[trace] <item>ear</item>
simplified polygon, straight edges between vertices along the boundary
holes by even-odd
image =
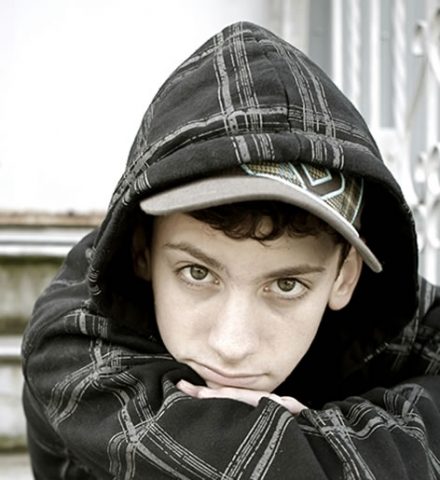
[[[145,230],[141,225],[137,225],[134,230],[132,241],[132,254],[133,266],[135,274],[139,277],[150,282],[151,278],[151,272],[150,251],[147,245]]]
[[[342,265],[331,290],[328,305],[331,310],[339,310],[345,307],[350,301],[361,274],[363,262],[359,254],[355,248],[351,247],[349,252]]]

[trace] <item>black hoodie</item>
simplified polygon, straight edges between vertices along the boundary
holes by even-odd
[[[440,382],[437,377],[440,364],[440,314],[438,289],[417,278],[417,247],[412,216],[397,183],[384,165],[378,149],[361,116],[325,74],[301,52],[263,28],[247,23],[236,23],[210,39],[172,73],[157,94],[144,117],[102,225],[73,248],[57,277],[37,302],[23,345],[25,385],[24,404],[28,422],[29,448],[36,479],[288,479],[417,479],[440,478]],[[384,267],[378,275],[365,267],[351,304],[338,313],[327,312],[308,354],[276,393],[294,396],[310,407],[296,417],[266,397],[255,407],[228,399],[195,400],[181,393],[174,384],[183,377],[197,384],[203,382],[190,368],[175,361],[164,349],[156,329],[151,286],[134,275],[131,254],[132,229],[140,217],[139,201],[149,195],[189,181],[227,171],[245,162],[308,162],[365,178],[365,201],[361,233]]]

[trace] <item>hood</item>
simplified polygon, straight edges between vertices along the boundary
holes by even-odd
[[[130,250],[131,232],[139,212],[139,201],[153,194],[192,180],[222,173],[244,163],[300,161],[343,171],[350,175],[363,176],[365,184],[365,205],[363,215],[362,235],[382,264],[383,272],[377,275],[365,268],[352,302],[329,328],[334,356],[346,356],[338,363],[356,365],[395,335],[413,316],[416,306],[417,272],[417,247],[412,216],[397,183],[384,164],[377,146],[360,114],[323,71],[301,52],[269,31],[251,23],[240,22],[229,26],[211,38],[173,72],[157,93],[143,119],[130,151],[125,171],[113,194],[108,212],[96,239],[89,279],[92,300],[97,310],[125,322],[134,316],[138,294],[145,286],[138,285],[131,268]],[[145,304],[139,307],[140,312],[153,302],[143,294]],[[154,318],[150,317],[149,326],[154,329]],[[326,319],[325,325],[329,325],[332,319]]]

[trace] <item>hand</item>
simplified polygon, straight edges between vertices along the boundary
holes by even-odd
[[[237,400],[253,406],[257,406],[261,398],[267,397],[283,406],[291,413],[295,415],[308,408],[292,397],[286,396],[281,397],[275,394],[267,392],[240,388],[226,387],[217,388],[215,389],[203,386],[196,386],[185,380],[181,380],[176,385],[179,390],[188,395],[194,398],[202,399],[215,398],[227,398]]]

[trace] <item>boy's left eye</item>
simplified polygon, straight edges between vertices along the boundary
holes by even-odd
[[[277,286],[281,291],[285,292],[289,292],[293,290],[298,282],[295,280],[288,278],[284,279],[281,279],[277,280]]]
[[[307,291],[307,287],[299,281],[293,278],[282,278],[276,280],[266,287],[265,290],[267,292],[273,293],[277,295],[282,298],[289,299],[293,299],[297,298],[301,296]]]

